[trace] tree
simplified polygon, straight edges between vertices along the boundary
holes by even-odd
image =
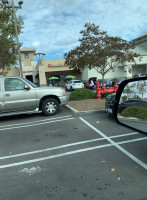
[[[147,92],[147,81],[146,80],[144,81],[138,81],[137,84],[138,93],[141,94],[143,100],[144,98],[144,94],[146,94]]]
[[[132,84],[130,84],[126,85],[126,86],[123,91],[123,95],[125,92],[126,96],[127,102],[131,96],[134,92],[134,87],[137,85],[134,83]]]
[[[1,7],[0,14],[0,69],[2,69],[2,73],[3,75],[5,70],[10,70],[11,67],[17,63],[17,53],[18,55],[17,48],[15,32],[15,26],[13,16],[13,12],[11,8],[3,8],[3,4],[1,2],[0,5],[0,9]],[[22,29],[23,21],[21,17],[19,15],[16,19],[18,34],[20,34]]]
[[[65,57],[66,63],[67,64],[72,68],[78,70],[83,70],[87,67],[90,68],[88,69],[95,68],[97,72],[101,74],[103,79],[106,74],[110,71],[114,71],[116,66],[120,63],[123,65],[128,61],[128,62],[132,62],[136,63],[134,58],[139,56],[139,54],[134,53],[130,50],[135,48],[133,41],[129,42],[119,37],[113,37],[108,35],[106,31],[101,31],[98,26],[94,24],[86,23],[84,27],[86,28],[80,32],[82,36],[83,37],[79,39],[80,45],[76,47],[67,53],[65,53]]]

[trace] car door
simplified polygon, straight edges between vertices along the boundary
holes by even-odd
[[[19,110],[34,109],[36,106],[36,94],[34,88],[33,88],[27,84],[22,79],[16,78],[5,78],[4,81],[4,107],[5,111],[15,111]],[[29,89],[25,89],[25,85],[28,85],[28,88],[31,88]]]

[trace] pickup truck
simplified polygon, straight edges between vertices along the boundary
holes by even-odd
[[[68,97],[67,97],[64,89],[59,87],[50,87],[46,86],[42,87],[37,86],[28,80],[20,77],[0,76],[0,116],[6,116],[20,114],[31,113],[35,111],[42,111],[43,114],[47,116],[55,115],[59,110],[60,106],[66,105],[68,100]]]

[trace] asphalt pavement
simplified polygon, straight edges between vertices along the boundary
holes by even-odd
[[[147,159],[146,154],[147,150],[146,145],[147,137],[146,135],[121,126],[114,121],[113,117],[104,111],[78,115],[67,108],[63,107],[57,115],[50,117],[44,117],[41,113],[35,114],[0,118],[0,196],[0,200],[15,200],[19,199],[24,200],[46,200],[50,199],[57,200],[83,200],[87,199],[100,200],[147,200],[147,194],[146,190],[147,180]]]

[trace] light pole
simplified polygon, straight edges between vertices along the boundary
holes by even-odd
[[[37,63],[39,74],[39,85],[42,86],[47,85],[46,80],[45,71],[44,70],[44,66],[42,64],[43,56],[47,54],[41,53],[35,53],[37,54],[33,54],[35,55],[37,59]]]
[[[2,0],[3,5],[4,3],[5,8],[12,8],[13,12],[14,21],[15,27],[16,40],[17,46],[18,56],[19,60],[20,72],[20,76],[23,77],[22,65],[21,60],[20,52],[20,48],[18,36],[17,25],[16,21],[15,8],[19,9],[23,8],[21,6],[23,3],[23,1],[20,1],[18,2],[19,6],[14,6],[14,0],[12,0],[11,6],[9,5],[5,5],[8,4],[8,0]]]
[[[37,54],[33,54],[36,56],[37,60],[37,65],[39,65],[37,66],[42,65],[43,56],[47,54],[41,53],[35,53]]]

